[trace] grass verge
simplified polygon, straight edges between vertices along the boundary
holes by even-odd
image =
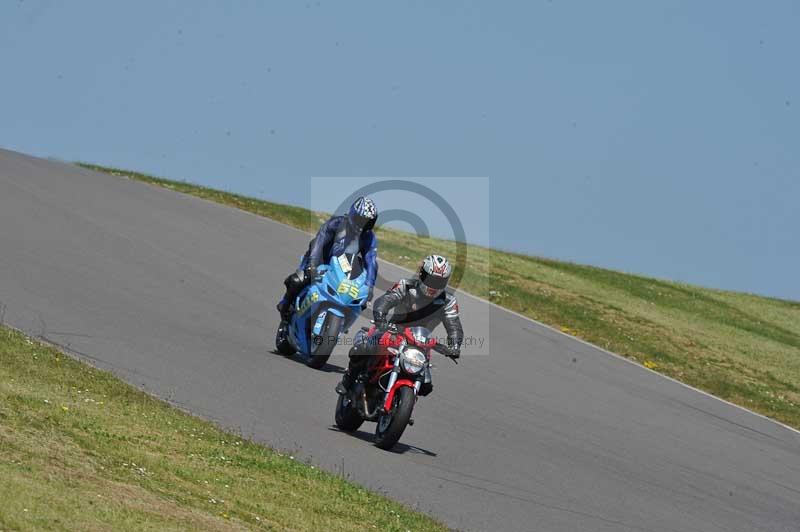
[[[710,289],[609,270],[469,245],[468,263],[459,288],[639,362],[650,368],[800,429],[800,303],[740,293]],[[200,197],[274,219],[310,232],[315,231],[326,215],[301,208],[264,201],[188,183],[155,177],[130,171],[87,164],[79,164],[86,168],[141,181]],[[422,238],[402,231],[379,229],[380,257],[413,270],[420,257],[431,252],[455,255],[455,242],[433,238]]]
[[[209,423],[183,413],[103,372],[81,363],[6,327],[0,327],[0,514],[0,530],[190,530],[276,529],[280,530],[447,530],[432,520],[333,475],[214,427]]]

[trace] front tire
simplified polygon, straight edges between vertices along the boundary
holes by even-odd
[[[337,427],[342,430],[348,432],[354,432],[362,425],[364,421],[348,396],[343,395],[339,395],[336,407],[335,420]]]
[[[308,366],[315,369],[321,369],[327,362],[337,342],[336,341],[343,325],[343,318],[332,313],[328,312],[319,336],[313,339],[311,348],[312,350],[311,355],[307,363]],[[321,342],[314,341],[319,339]]]
[[[415,394],[413,389],[407,386],[403,386],[396,390],[393,400],[392,411],[379,417],[376,429],[374,441],[375,445],[380,448],[386,450],[390,449],[398,442],[410,420],[415,402]]]

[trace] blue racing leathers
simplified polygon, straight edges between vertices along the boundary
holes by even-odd
[[[377,258],[377,238],[372,230],[359,231],[352,228],[347,222],[347,216],[334,216],[322,225],[314,238],[310,241],[308,250],[302,259],[298,269],[303,270],[308,266],[317,266],[328,263],[331,257],[346,253],[360,253],[363,259],[365,269],[367,274],[366,281],[367,286],[374,287],[378,271]]]

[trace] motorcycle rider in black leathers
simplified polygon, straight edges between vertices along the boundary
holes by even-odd
[[[372,199],[359,196],[352,205],[346,215],[334,216],[322,225],[312,240],[296,271],[289,275],[285,280],[286,292],[276,307],[282,316],[278,334],[284,331],[291,316],[293,302],[304,286],[314,281],[317,275],[317,267],[328,262],[332,256],[345,252],[360,253],[367,276],[365,284],[369,287],[369,294],[364,304],[372,298],[378,268],[377,261],[377,239],[373,230],[378,215],[376,207]]]
[[[406,326],[422,326],[432,331],[442,322],[447,335],[448,357],[459,358],[464,336],[459,314],[459,308],[455,296],[445,291],[449,279],[452,273],[452,266],[446,258],[438,255],[430,255],[424,259],[415,278],[400,280],[387,292],[375,300],[372,311],[376,327],[370,336],[363,330],[357,333],[349,355],[349,366],[336,390],[339,394],[346,394],[356,378],[365,368],[370,356],[377,352],[378,342],[390,323]],[[419,396],[428,395],[432,390],[430,373],[427,368],[424,381],[420,389]]]

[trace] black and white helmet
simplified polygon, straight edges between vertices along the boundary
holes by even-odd
[[[445,257],[438,255],[429,255],[423,260],[418,273],[422,291],[426,297],[435,298],[443,292],[447,285],[452,272],[452,265]]]
[[[348,213],[348,221],[353,229],[363,231],[370,230],[373,228],[378,216],[377,209],[373,200],[367,197],[358,197],[351,206]]]

